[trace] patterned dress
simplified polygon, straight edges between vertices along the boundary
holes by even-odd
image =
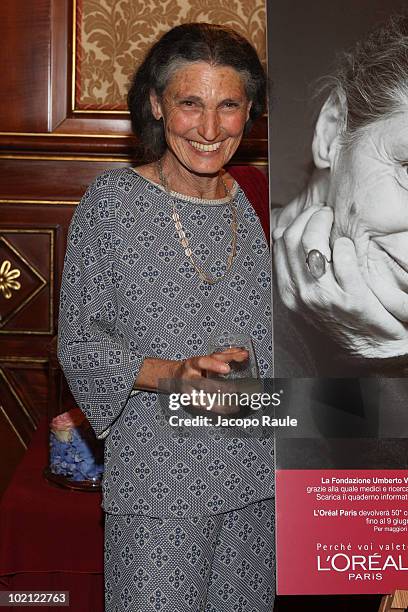
[[[106,562],[108,610],[135,610],[136,595],[147,589],[136,580],[138,569],[132,559],[130,541],[135,542],[135,522],[142,520],[191,521],[222,515],[251,506],[255,508],[274,495],[273,438],[237,438],[203,427],[198,434],[182,432],[168,425],[155,393],[131,391],[144,357],[180,359],[207,353],[208,339],[215,333],[227,330],[248,334],[252,338],[261,377],[272,376],[272,347],[270,293],[270,261],[267,243],[255,212],[238,184],[233,190],[238,222],[237,254],[231,270],[214,286],[201,281],[181,247],[171,216],[173,199],[158,185],[149,181],[131,169],[107,171],[91,185],[74,214],[70,227],[61,294],[59,333],[59,358],[74,396],[99,436],[106,436],[103,506],[108,518],[106,531],[107,551]],[[178,212],[197,262],[209,275],[222,277],[231,247],[231,212],[226,200],[208,200],[173,194]],[[152,610],[176,609],[167,595],[161,605],[150,592]],[[211,603],[197,590],[200,605],[177,609],[210,609]],[[270,581],[262,591],[269,603],[273,586]],[[133,576],[123,587],[119,574]],[[235,610],[230,601],[224,610]]]

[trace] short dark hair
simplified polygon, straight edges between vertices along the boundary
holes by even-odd
[[[324,84],[322,89],[337,97],[344,111],[342,133],[344,144],[351,143],[365,126],[401,111],[408,104],[408,14],[392,15],[385,23],[372,30],[365,40],[357,43],[353,49],[338,56],[337,64],[332,75],[322,80]]]
[[[215,66],[228,66],[236,70],[243,78],[247,96],[252,102],[249,118],[245,130],[247,134],[254,121],[264,112],[266,99],[266,78],[264,69],[254,48],[247,40],[231,28],[207,23],[187,23],[175,27],[162,36],[152,47],[133,77],[128,94],[128,104],[133,132],[140,138],[147,152],[152,159],[158,159],[166,149],[166,145],[163,122],[155,119],[152,114],[150,102],[150,91],[154,90],[160,98],[175,71],[187,63],[206,62]]]

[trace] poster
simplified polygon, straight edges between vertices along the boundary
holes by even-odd
[[[299,428],[293,437],[278,434],[276,446],[277,542],[277,596],[290,595],[284,602],[289,607],[307,605],[311,602],[336,610],[344,596],[349,610],[362,609],[361,602],[355,595],[379,596],[365,609],[378,610],[380,595],[398,588],[408,588],[407,530],[408,402],[405,362],[407,342],[398,359],[366,359],[356,355],[356,345],[340,349],[334,334],[342,312],[335,309],[330,325],[313,316],[304,300],[294,298],[291,303],[297,314],[281,308],[276,271],[274,289],[275,376],[291,378],[294,396],[289,413],[299,418]],[[328,158],[318,160],[316,154],[316,123],[321,108],[331,90],[320,79],[332,75],[337,56],[365,38],[369,30],[403,8],[403,3],[360,0],[338,4],[319,2],[303,3],[268,2],[268,65],[272,82],[269,144],[270,158],[270,194],[273,207],[293,202],[299,204],[298,211],[311,204],[329,204],[334,211],[337,234],[351,238],[359,251],[368,234],[372,245],[376,239],[370,226],[376,213],[388,229],[376,227],[382,236],[397,231],[402,239],[407,230],[401,214],[393,230],[392,189],[382,191],[381,170],[374,164],[378,151],[362,162],[357,156],[341,169]],[[394,294],[390,270],[383,268],[375,288],[388,312],[403,302],[408,289],[404,280],[398,282],[399,298],[392,307],[388,299]],[[372,218],[360,235],[347,234],[347,220],[355,214],[357,220]],[[317,237],[304,254],[303,267],[306,271],[308,251],[313,248],[322,250]],[[284,261],[288,262],[296,250],[289,238]],[[328,250],[326,267],[332,271],[333,261]],[[299,240],[298,250],[300,263],[305,245]],[[302,295],[313,293],[313,278]],[[396,319],[406,324],[403,314],[394,312]],[[394,139],[392,130],[384,130],[390,140]],[[346,187],[352,175],[354,182],[348,192]],[[333,246],[335,231],[326,245]],[[382,88],[376,78],[377,91]],[[393,168],[399,172],[395,158]],[[364,302],[368,313],[369,299]]]
[[[278,429],[276,440],[277,589],[278,595],[323,595],[382,594],[398,589],[408,589],[408,444],[401,426],[407,390],[407,379],[293,379],[286,382],[285,412],[297,420],[298,426],[289,430]]]
[[[277,497],[277,543],[279,559],[278,572],[278,593],[283,594],[351,594],[392,592],[395,588],[408,589],[408,470],[278,470],[276,475]]]

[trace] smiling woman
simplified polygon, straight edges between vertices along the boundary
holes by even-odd
[[[208,186],[211,186],[211,176],[218,172],[231,158],[240,144],[249,115],[251,104],[247,97],[243,80],[239,73],[229,66],[215,66],[202,62],[198,62],[179,69],[168,84],[161,100],[153,90],[150,95],[153,116],[158,120],[163,119],[168,150],[165,154],[163,164],[169,177],[173,175],[173,180],[184,185],[195,175],[209,174]]]
[[[73,393],[98,435],[105,437],[104,508],[106,515],[105,538],[105,577],[106,611],[131,610],[227,611],[232,610],[271,612],[274,598],[273,438],[213,436],[210,427],[201,427],[199,436],[185,435],[165,421],[159,404],[160,380],[176,378],[184,384],[204,385],[208,377],[227,376],[233,368],[249,360],[249,352],[240,344],[212,353],[210,347],[213,334],[247,337],[261,377],[272,376],[272,347],[268,245],[256,214],[242,189],[225,169],[251,122],[263,112],[265,101],[265,74],[253,47],[229,28],[206,24],[186,24],[170,30],[153,47],[134,76],[128,98],[133,126],[153,161],[140,167],[109,171],[94,181],[78,207],[71,224],[61,294],[59,356]],[[247,594],[249,570],[254,591]],[[264,178],[254,171],[254,182]]]
[[[344,149],[338,154],[327,201],[335,208],[336,212],[332,234],[332,242],[343,235],[352,240],[355,245],[358,264],[367,284],[387,311],[399,321],[408,324],[408,180],[406,162],[408,155],[408,111],[402,109],[394,115],[383,118],[366,127],[352,147]]]

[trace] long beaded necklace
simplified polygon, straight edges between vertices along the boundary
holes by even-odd
[[[171,200],[172,206],[172,218],[182,247],[186,256],[190,261],[196,272],[201,280],[213,285],[223,279],[232,267],[234,259],[236,255],[237,233],[237,226],[236,209],[233,202],[233,197],[222,176],[221,179],[225,190],[226,196],[229,196],[228,205],[231,212],[231,230],[232,234],[231,241],[231,251],[228,256],[225,273],[223,275],[216,278],[209,276],[196,262],[194,258],[193,253],[176,208],[176,199],[172,195],[165,177],[163,171],[161,160],[160,158],[157,162],[158,173],[162,185]]]

